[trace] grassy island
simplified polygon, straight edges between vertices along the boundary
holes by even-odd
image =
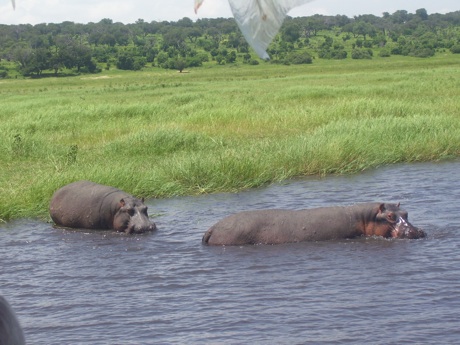
[[[255,66],[243,65],[210,65],[180,73],[176,71],[152,68],[137,72],[112,70],[96,75],[34,79],[0,79],[0,194],[2,198],[0,217],[2,221],[23,217],[37,217],[48,219],[48,204],[53,192],[60,187],[75,180],[85,179],[114,186],[136,195],[148,198],[166,198],[171,196],[241,190],[303,175],[346,174],[393,163],[438,160],[458,156],[460,152],[460,63],[458,55],[440,53],[428,59],[396,56],[366,60],[316,60],[310,65],[279,65],[264,63]]]

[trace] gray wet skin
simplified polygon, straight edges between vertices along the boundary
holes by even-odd
[[[65,186],[56,191],[53,196],[50,203],[50,215],[54,222],[59,226],[75,228],[100,229],[112,229],[119,232],[132,233],[142,233],[156,230],[156,224],[149,219],[146,206],[143,201],[118,189],[111,187],[94,183],[89,181],[78,181]]]
[[[276,244],[307,241],[316,241],[351,238],[362,236],[381,236],[387,238],[393,237],[400,238],[420,238],[425,237],[425,233],[408,222],[408,213],[400,208],[399,204],[379,203],[366,203],[343,207],[327,207],[299,210],[283,210],[277,209],[246,211],[231,215],[216,223],[203,235],[202,243],[211,245]]]

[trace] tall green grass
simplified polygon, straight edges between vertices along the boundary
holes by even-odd
[[[241,190],[301,175],[353,173],[386,164],[443,159],[460,155],[460,86],[458,56],[440,55],[430,59],[394,57],[369,61],[319,61],[307,66],[278,66],[267,64],[256,66],[211,66],[182,73],[153,69],[140,72],[109,71],[95,76],[0,81],[0,196],[0,219],[5,220],[22,217],[40,217],[46,220],[49,200],[56,189],[75,180],[84,179],[115,186],[138,196],[163,198],[178,195]]]

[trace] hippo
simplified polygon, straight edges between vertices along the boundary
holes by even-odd
[[[52,220],[59,226],[74,228],[101,229],[112,229],[118,232],[130,233],[142,233],[156,230],[156,224],[149,219],[147,212],[147,206],[144,205],[144,200],[136,198],[116,188],[99,184],[89,181],[77,181],[61,188],[55,192],[51,200],[49,209]]]
[[[4,297],[0,296],[0,345],[23,345],[26,343],[23,331],[11,307]]]
[[[214,245],[276,244],[295,242],[346,239],[362,236],[379,236],[387,238],[406,238],[413,239],[425,237],[425,232],[411,225],[408,220],[408,213],[400,208],[400,204],[382,203],[365,203],[342,207],[324,207],[311,209],[295,210],[270,209],[264,210],[243,211],[226,217],[207,230],[202,239],[203,244]]]

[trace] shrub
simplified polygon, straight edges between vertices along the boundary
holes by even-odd
[[[0,66],[0,79],[3,79],[8,77],[8,69],[6,67],[2,66]]]
[[[348,54],[345,50],[334,50],[330,53],[332,53],[332,58],[335,59],[346,59]]]
[[[348,55],[346,51],[342,49],[322,49],[318,54],[319,58],[328,59],[345,59],[347,56]]]
[[[379,53],[379,56],[382,57],[390,57],[391,55],[391,53],[389,49],[385,48],[386,49],[381,49]]]
[[[308,52],[304,51],[302,52],[293,52],[288,55],[288,61],[293,64],[311,64],[312,62],[312,57]]]
[[[370,49],[353,49],[352,52],[352,56],[351,54],[352,59],[372,59],[373,53],[374,52]]]
[[[116,65],[118,69],[127,70],[138,70],[142,69],[145,65],[147,60],[143,57],[135,56],[129,53],[123,53],[118,56],[118,59]]]
[[[372,48],[373,42],[371,41],[367,41],[367,40],[363,42],[362,46],[365,48]]]
[[[423,58],[430,57],[435,55],[435,49],[429,48],[414,48],[408,55],[410,56]]]
[[[452,46],[450,49],[450,51],[454,54],[460,54],[460,44],[459,44]]]
[[[203,62],[201,57],[199,56],[195,56],[193,57],[187,57],[186,60],[186,66],[189,67],[201,67]]]

